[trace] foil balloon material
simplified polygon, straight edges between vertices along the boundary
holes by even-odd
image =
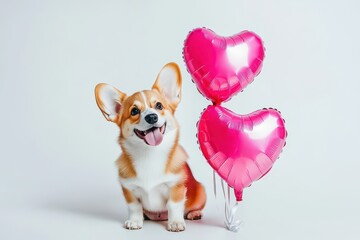
[[[211,30],[204,28],[197,28],[190,32],[185,41],[183,51],[184,60],[188,70],[200,93],[217,105],[228,100],[237,93],[245,88],[260,73],[264,57],[264,49],[262,41],[260,37],[254,33],[249,31],[243,31],[230,37],[223,37],[216,34]]]
[[[234,190],[237,201],[241,201],[242,197],[243,189],[250,186],[253,182],[259,179],[263,176],[270,170],[277,159],[285,144],[285,140],[287,133],[284,125],[284,121],[278,111],[273,109],[262,109],[246,115],[239,115],[221,106],[208,106],[202,114],[198,123],[198,141],[202,152],[210,165]]]
[[[239,202],[242,198],[244,188],[248,187],[255,181],[259,179],[269,172],[285,144],[287,133],[280,112],[274,109],[262,109],[246,115],[239,115],[221,106],[221,103],[228,100],[251,83],[261,70],[265,54],[265,50],[261,38],[253,32],[243,31],[230,37],[223,37],[206,28],[197,28],[190,32],[184,42],[183,57],[188,70],[197,88],[202,95],[212,101],[213,105],[206,108],[203,112],[197,125],[198,131],[197,136],[201,151],[213,169],[222,179],[221,183],[225,200],[225,226],[228,230],[236,232],[240,227],[240,221],[235,219]],[[233,188],[237,203],[230,208],[230,188]],[[214,192],[216,195],[216,182],[214,173]],[[225,191],[224,182],[228,183],[228,191]]]

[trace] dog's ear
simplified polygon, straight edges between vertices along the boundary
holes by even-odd
[[[180,70],[177,64],[172,62],[167,64],[166,64],[162,69],[158,75],[156,80],[152,88],[152,89],[156,90],[161,93],[165,97],[173,111],[175,111],[175,110],[181,99],[181,90],[182,80]]]
[[[116,122],[118,119],[118,115],[121,109],[122,104],[125,98],[126,98],[126,94],[123,93],[110,85],[103,83],[101,83],[95,86],[95,94],[96,102],[101,111],[106,119],[109,121]]]

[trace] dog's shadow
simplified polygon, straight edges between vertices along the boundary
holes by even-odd
[[[110,194],[106,192],[102,191],[98,191],[97,193],[93,192],[81,192],[68,194],[64,194],[59,196],[51,196],[40,204],[40,208],[44,210],[48,211],[78,215],[82,217],[87,217],[101,219],[107,221],[112,221],[120,223],[124,223],[128,215],[128,211],[124,201],[121,197],[121,195],[116,193]]]
[[[120,193],[112,193],[101,191],[99,191],[95,194],[94,192],[88,193],[84,192],[75,194],[68,194],[57,197],[50,198],[41,204],[41,208],[44,210],[53,212],[70,214],[82,217],[87,217],[99,219],[106,221],[111,221],[123,226],[128,216],[128,210],[124,200]],[[203,224],[216,227],[222,227],[221,223],[214,219],[209,219],[207,218],[196,221],[190,221],[196,224]],[[167,221],[154,221],[148,220],[167,228]]]
[[[128,216],[128,210],[124,200],[120,194],[110,194],[103,191],[99,192],[99,190],[97,194],[89,193],[66,194],[56,197],[50,197],[45,201],[41,203],[39,207],[43,210],[57,213],[66,214],[76,215],[83,218],[92,218],[99,219],[105,221],[111,221],[117,223],[121,226],[123,226]],[[156,223],[166,228],[167,224],[167,221],[153,221]]]

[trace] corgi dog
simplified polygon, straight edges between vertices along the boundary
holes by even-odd
[[[96,86],[95,91],[96,102],[102,113],[107,120],[116,123],[120,129],[119,142],[122,152],[117,161],[118,172],[121,186],[129,211],[129,216],[123,227],[127,229],[142,229],[144,219],[161,221],[168,220],[167,229],[176,232],[185,230],[185,223],[184,219],[195,220],[202,218],[202,211],[206,202],[206,195],[203,185],[195,179],[187,163],[188,155],[179,143],[179,125],[174,116],[175,111],[181,99],[181,90],[182,80],[180,70],[176,63],[168,63],[163,67],[151,89],[137,92],[129,96],[113,87],[107,84],[101,83]]]

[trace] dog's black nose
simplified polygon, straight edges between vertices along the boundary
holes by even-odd
[[[157,122],[158,120],[158,115],[156,114],[149,114],[145,116],[146,123],[147,121],[149,124],[153,124]]]

